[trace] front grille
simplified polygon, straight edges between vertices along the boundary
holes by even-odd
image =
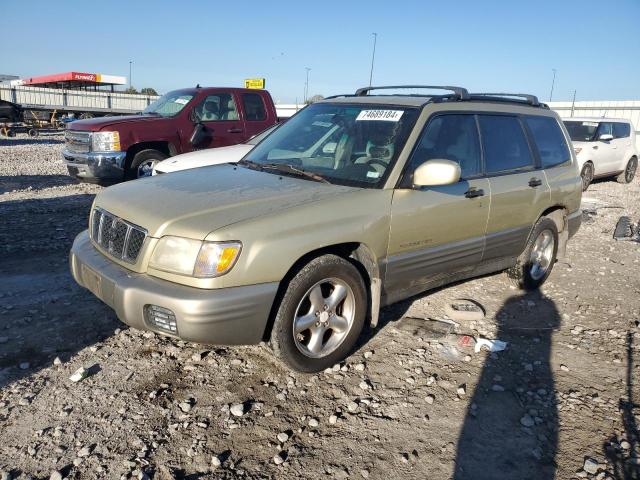
[[[71,152],[82,153],[86,153],[90,151],[91,141],[91,132],[74,130],[65,130],[65,139],[66,149]]]
[[[92,213],[90,230],[92,239],[105,251],[112,256],[128,263],[135,263],[144,243],[146,236],[146,231],[140,227],[130,223],[100,208],[95,208]]]

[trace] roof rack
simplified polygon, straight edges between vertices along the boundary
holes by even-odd
[[[394,89],[429,89],[448,90],[454,93],[456,97],[461,100],[469,100],[469,93],[466,88],[451,86],[437,86],[415,85],[403,85],[401,86],[396,86],[366,87],[361,88],[356,91],[355,96],[366,96],[369,92],[373,90]]]
[[[506,93],[472,93],[470,95],[471,99],[482,99],[484,98],[490,100],[509,100],[513,97],[519,98],[523,99],[526,103],[536,107],[542,106],[541,102],[540,102],[536,96],[528,94]]]

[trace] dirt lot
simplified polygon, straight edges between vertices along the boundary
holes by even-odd
[[[505,274],[489,276],[435,291],[383,310],[382,327],[365,335],[359,349],[344,363],[317,375],[293,374],[273,359],[264,346],[237,348],[208,347],[171,340],[123,327],[112,311],[74,283],[68,272],[67,256],[73,237],[85,227],[90,203],[101,187],[75,184],[60,161],[62,144],[59,137],[0,139],[0,479],[11,478],[337,478],[504,479],[638,478],[637,378],[640,311],[640,243],[613,241],[612,232],[620,214],[640,219],[640,180],[626,186],[607,180],[594,183],[584,197],[585,222],[541,292],[525,295],[511,287]],[[444,318],[443,303],[459,296],[476,299],[487,309],[485,321],[461,324],[456,331],[508,341],[507,350],[490,354],[460,344],[460,335],[442,333],[439,324],[424,318]],[[91,376],[76,384],[68,379],[80,367],[90,368]]]

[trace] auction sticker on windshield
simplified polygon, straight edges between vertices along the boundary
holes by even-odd
[[[397,110],[362,110],[357,117],[355,121],[361,121],[365,120],[388,121],[396,122],[400,119],[404,112]]]
[[[183,104],[181,105],[186,105],[189,101],[188,99],[184,98],[178,98],[174,100],[174,103]]]

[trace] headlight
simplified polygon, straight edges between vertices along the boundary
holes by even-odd
[[[238,259],[241,249],[241,242],[206,242],[179,237],[167,236],[160,239],[154,250],[149,264],[151,268],[177,274],[191,276],[198,278],[210,278],[220,276],[230,271]]]
[[[119,133],[116,131],[112,132],[93,132],[91,136],[92,136],[92,151],[99,152],[120,151],[120,144]]]
[[[582,150],[582,148],[580,147],[574,147],[574,151],[577,156]]]

